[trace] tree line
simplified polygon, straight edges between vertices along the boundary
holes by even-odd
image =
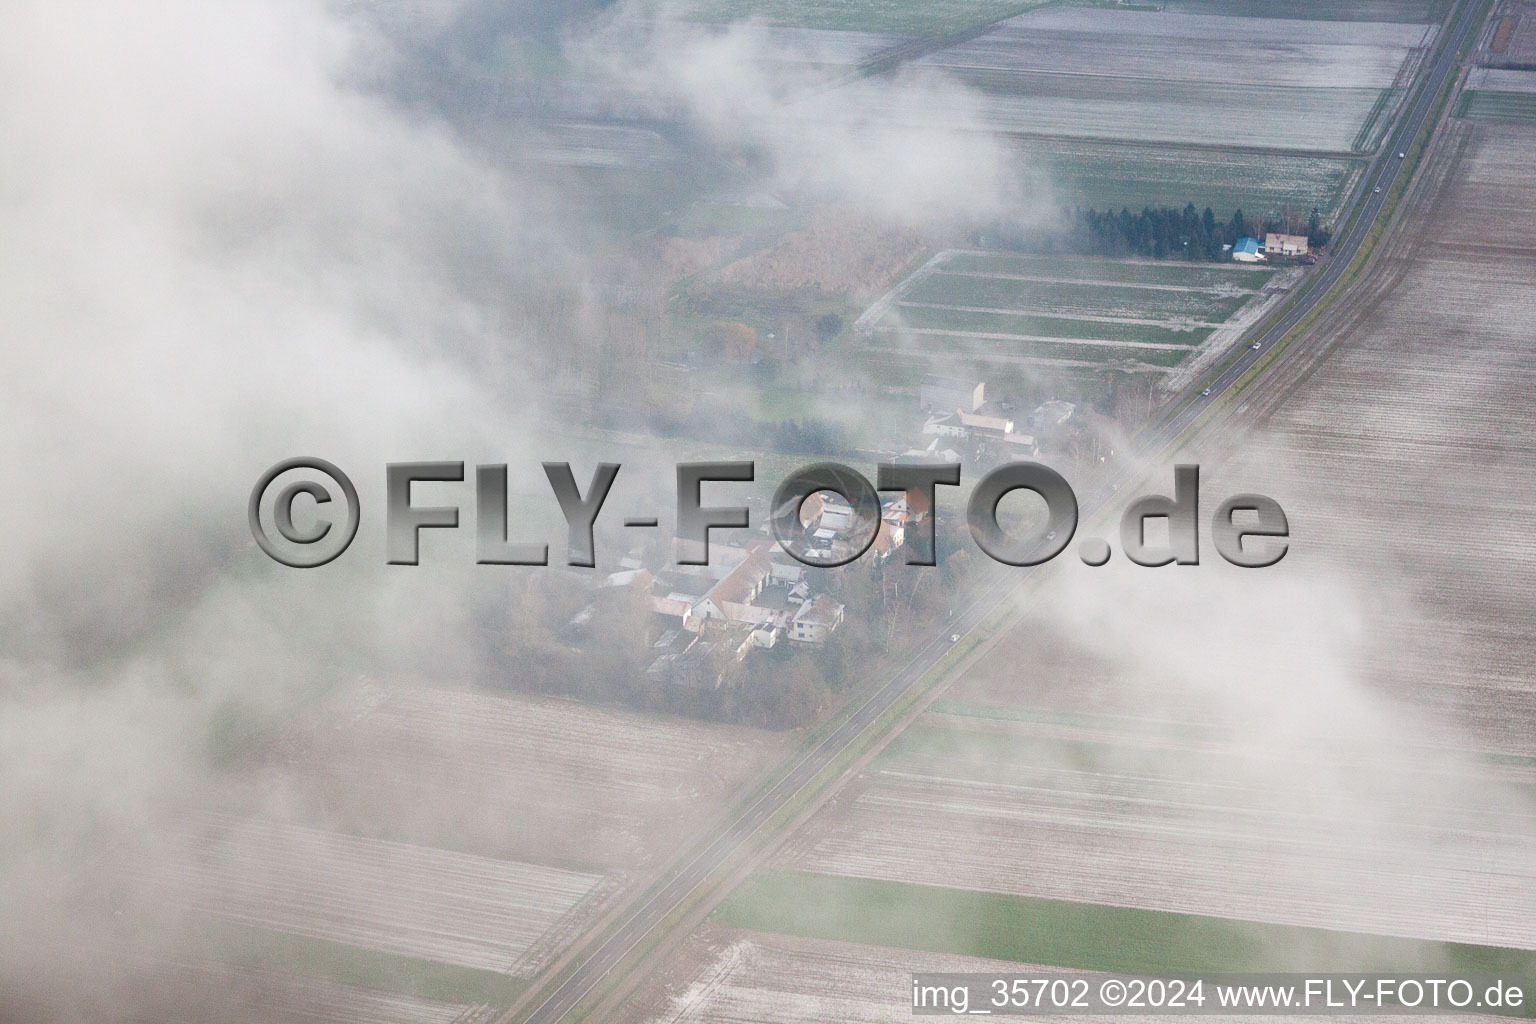
[[[1261,238],[1268,232],[1304,233],[1314,249],[1328,244],[1332,232],[1323,225],[1318,209],[1312,209],[1304,222],[1287,208],[1274,218],[1249,219],[1240,208],[1225,220],[1219,220],[1210,206],[1199,212],[1191,202],[1181,210],[1171,207],[1144,207],[1138,214],[1125,207],[1118,211],[1075,208],[1058,230],[1045,232],[1003,227],[984,232],[977,243],[1031,252],[1210,261],[1228,258],[1227,248],[1243,237]]]

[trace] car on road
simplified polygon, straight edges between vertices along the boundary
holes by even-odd
[[[1211,388],[1207,387],[1201,393],[1201,397],[1208,397],[1211,393]]]
[[[1261,342],[1254,342],[1250,347],[1251,349],[1256,351],[1261,348]]]
[[[1380,186],[1376,186],[1374,190],[1375,193],[1380,193],[1382,190]]]
[[[1399,152],[1396,156],[1400,159],[1404,159],[1405,157],[1405,152]]]
[[[951,643],[955,643],[959,641],[961,634],[955,633],[951,634],[949,639]]]

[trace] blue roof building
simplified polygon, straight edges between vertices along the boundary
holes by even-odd
[[[1260,248],[1258,240],[1252,237],[1238,239],[1232,250],[1232,256],[1234,260],[1242,262],[1256,262],[1265,258],[1260,254]]]

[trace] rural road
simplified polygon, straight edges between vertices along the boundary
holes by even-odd
[[[680,866],[571,971],[522,1019],[531,1024],[554,1024],[562,1019],[668,915],[677,909],[773,816],[832,764],[866,730],[932,670],[951,646],[947,638],[953,633],[967,634],[978,626],[1018,589],[1028,570],[1003,572],[953,618],[877,691],[694,857]],[[1207,405],[1229,389],[1335,285],[1368,236],[1406,163],[1397,159],[1419,133],[1457,62],[1457,54],[1478,22],[1481,5],[1463,0],[1439,46],[1434,64],[1420,75],[1416,94],[1367,171],[1356,199],[1361,211],[1324,270],[1305,284],[1290,308],[1258,336],[1260,352],[1243,347],[1209,384],[1211,395],[1180,407],[1141,438],[1142,451],[1155,457],[1193,424]],[[1126,470],[1096,487],[1082,503],[1082,519],[1093,515],[1129,480],[1132,470]]]

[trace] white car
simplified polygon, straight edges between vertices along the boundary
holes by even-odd
[[[1382,190],[1381,187],[1377,186],[1376,188],[1375,186],[1374,192],[1379,194]]]
[[[1201,392],[1202,397],[1208,397],[1211,393],[1211,389],[1208,387]]]
[[[1399,159],[1404,159],[1405,157],[1405,152],[1399,152],[1397,155]]]
[[[1255,342],[1250,346],[1252,350],[1256,351],[1260,349],[1262,345],[1258,342]]]
[[[955,643],[959,641],[960,637],[960,634],[956,633],[955,634],[951,634],[949,639],[951,643]]]

